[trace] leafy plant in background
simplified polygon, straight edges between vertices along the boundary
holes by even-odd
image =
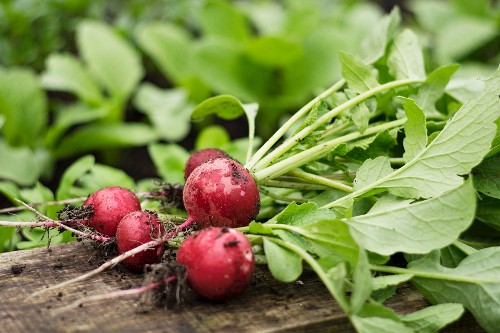
[[[76,103],[68,105],[62,105],[56,112],[55,120],[46,138],[47,145],[53,152],[56,158],[65,157],[88,151],[138,145],[143,145],[157,139],[156,135],[148,125],[140,123],[124,122],[127,103],[143,75],[143,71],[140,56],[127,42],[119,38],[108,26],[92,21],[82,21],[77,28],[77,42],[83,62],[68,54],[53,54],[47,60],[47,68],[41,78],[42,85],[47,89],[63,91],[75,94],[78,98]],[[92,122],[91,126],[87,126],[79,128],[66,135],[66,131],[73,126]]]
[[[366,62],[377,55],[362,52],[367,49],[357,42],[369,32],[381,36],[375,23],[381,20],[381,9],[370,2],[290,1],[283,2],[167,1],[94,2],[54,0],[44,2],[4,1],[0,8],[0,30],[0,60],[5,67],[0,67],[0,140],[2,192],[5,198],[25,198],[20,192],[42,186],[37,182],[49,183],[62,159],[77,158],[83,153],[101,151],[106,163],[116,160],[118,148],[149,144],[148,151],[160,176],[171,182],[182,181],[181,172],[188,150],[172,143],[183,138],[190,132],[190,112],[194,104],[215,93],[229,93],[246,102],[260,102],[257,130],[266,136],[274,131],[272,124],[286,112],[297,108],[318,90],[339,78],[342,70],[338,50],[360,55]],[[451,60],[476,60],[475,64],[462,66],[446,86],[446,94],[454,99],[427,96],[438,107],[449,107],[451,112],[484,87],[476,76],[486,77],[498,61],[494,43],[498,38],[498,10],[484,0],[470,4],[459,0],[437,4],[432,1],[409,3],[415,14],[419,38],[429,46],[429,67]],[[439,7],[435,14],[451,25],[456,20],[483,21],[482,37],[473,43],[461,43],[461,51],[446,55],[445,37],[434,38],[441,30],[437,24],[425,21],[424,8]],[[229,150],[242,162],[245,158],[245,139],[233,142],[226,131],[214,125],[201,131],[195,148],[210,144]],[[495,227],[497,199],[489,195],[480,202],[478,218]],[[488,176],[494,165],[495,154],[491,153],[492,162],[477,167],[473,174],[485,181],[477,188],[495,186]],[[364,115],[369,109],[363,107],[352,111],[360,127],[366,126]],[[376,143],[396,144],[391,134],[377,136]],[[487,231],[477,227],[471,235],[470,242]],[[148,59],[152,59],[167,81],[161,80]],[[437,132],[443,123],[428,121],[428,127]],[[334,95],[332,102],[337,103],[353,95]],[[348,155],[362,154],[356,146]],[[438,47],[445,56],[433,57]],[[487,62],[490,66],[478,66],[477,61]],[[11,239],[4,232],[1,239]],[[25,64],[31,67],[11,67]],[[386,75],[382,66],[380,76]],[[142,118],[146,121],[128,121]],[[29,29],[36,34],[24,33]],[[123,62],[119,67],[116,58]]]
[[[4,66],[28,66],[37,71],[43,70],[46,58],[52,53],[64,51],[69,52],[74,51],[74,29],[81,19],[94,19],[111,24],[119,29],[124,35],[129,36],[138,22],[152,20],[167,20],[181,24],[195,1],[188,0],[180,2],[175,0],[133,0],[125,2],[116,0],[106,1],[72,0],[49,0],[45,1],[29,0],[18,1],[12,0],[3,0],[0,4],[0,64]]]
[[[139,26],[135,33],[136,40],[141,48],[155,63],[168,80],[185,89],[194,102],[199,102],[213,93],[231,94],[245,102],[257,102],[260,107],[257,129],[262,136],[270,135],[283,113],[295,109],[306,102],[316,90],[329,84],[340,76],[340,63],[337,55],[340,50],[355,52],[360,45],[356,41],[361,39],[381,17],[382,13],[375,5],[366,2],[296,1],[292,0],[279,3],[272,1],[246,2],[233,2],[210,0],[202,3],[194,14],[195,20],[190,30],[168,22],[148,22]]]

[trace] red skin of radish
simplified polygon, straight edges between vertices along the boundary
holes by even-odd
[[[183,264],[187,270],[187,280],[191,289],[201,296],[213,301],[221,301],[239,296],[248,287],[255,267],[254,255],[250,243],[243,233],[229,228],[208,228],[186,238],[179,249],[177,255],[177,262]]]
[[[183,194],[184,204],[190,219],[202,227],[229,227],[234,228],[248,225],[258,215],[260,204],[259,191],[253,178],[247,170],[239,163],[229,158],[220,158],[205,162],[194,170],[185,183]]]
[[[147,211],[135,211],[126,215],[121,221],[117,229],[116,238],[118,253],[121,254],[150,241],[159,238],[165,234],[165,229],[155,214]],[[161,261],[164,251],[163,243],[153,248],[142,252],[127,258],[122,263],[130,270],[138,272],[142,272],[146,264],[155,264]]]
[[[208,149],[203,149],[195,152],[190,156],[186,164],[184,171],[184,179],[186,180],[195,168],[207,161],[218,158],[230,158],[230,156],[225,152],[219,149],[215,148],[206,148]]]
[[[131,212],[141,210],[140,202],[136,195],[128,189],[116,186],[104,188],[93,193],[87,198],[83,205],[84,206],[93,205],[93,213],[84,223],[98,232],[107,236],[114,237],[118,226],[124,216]]]

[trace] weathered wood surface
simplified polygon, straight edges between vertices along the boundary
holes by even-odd
[[[243,296],[222,304],[208,302],[192,295],[179,307],[164,309],[157,308],[147,313],[138,312],[138,297],[109,300],[72,309],[55,315],[53,311],[86,295],[88,296],[141,285],[142,276],[128,273],[123,269],[117,267],[78,284],[29,298],[30,294],[46,287],[79,275],[96,267],[103,259],[97,259],[92,248],[79,242],[57,246],[52,246],[50,252],[45,248],[7,253],[0,256],[0,332],[159,332],[181,333],[194,332],[340,332],[354,332],[345,316],[320,282],[313,274],[307,274],[301,278],[301,283],[284,284],[274,280],[267,270],[261,267],[257,269],[253,283]],[[400,313],[412,312],[427,305],[422,296],[407,283],[398,290],[397,294],[386,303]],[[442,332],[484,332],[475,322],[470,314],[465,314],[460,321],[447,328]]]

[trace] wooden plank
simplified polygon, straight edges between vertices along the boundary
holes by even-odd
[[[55,315],[53,311],[82,297],[140,285],[143,276],[129,273],[121,267],[117,267],[83,282],[33,297],[28,297],[34,292],[51,285],[77,276],[96,267],[103,260],[95,257],[95,251],[88,245],[76,243],[50,247],[7,253],[0,256],[0,293],[2,297],[0,304],[0,331],[5,332],[167,332],[177,333],[198,332],[267,332],[271,333],[322,332],[354,332],[347,319],[317,277],[311,273],[304,274],[299,283],[286,284],[276,281],[264,267],[258,268],[251,286],[241,297],[224,303],[212,303],[189,294],[183,305],[166,309],[157,308],[147,313],[138,312],[138,297],[110,300],[73,309]],[[404,284],[396,295],[386,303],[400,313],[408,313],[429,305],[410,284]],[[469,333],[484,332],[468,313],[458,322],[448,328],[443,332],[465,332]]]

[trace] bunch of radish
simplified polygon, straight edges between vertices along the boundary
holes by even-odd
[[[69,211],[68,220],[39,222],[35,226],[60,227],[70,230],[81,238],[87,238],[101,242],[116,241],[117,256],[94,270],[76,278],[51,287],[46,290],[55,289],[85,279],[121,262],[125,267],[134,272],[144,272],[146,266],[162,263],[167,242],[184,230],[190,227],[201,229],[184,238],[178,250],[177,264],[184,266],[187,273],[187,283],[196,293],[209,300],[220,301],[238,296],[246,289],[250,282],[254,269],[255,262],[251,244],[243,233],[232,228],[247,226],[259,213],[260,197],[257,185],[250,173],[240,164],[223,151],[216,149],[205,149],[194,153],[186,163],[185,172],[186,181],[183,190],[183,202],[188,215],[184,222],[169,231],[156,212],[142,209],[138,196],[130,190],[119,186],[113,186],[101,189],[88,196],[82,206]],[[178,279],[175,275],[164,279],[161,283],[171,283]]]

